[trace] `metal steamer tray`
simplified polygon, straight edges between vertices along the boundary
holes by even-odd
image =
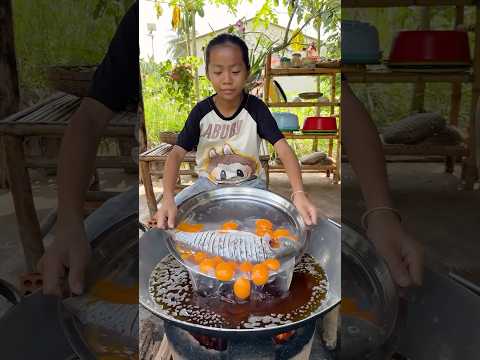
[[[318,263],[325,272],[328,282],[327,294],[322,303],[305,318],[291,323],[263,328],[246,329],[242,328],[221,328],[196,324],[173,317],[152,299],[149,289],[151,275],[158,263],[168,255],[174,254],[177,260],[183,263],[172,247],[174,243],[171,232],[157,229],[152,230],[144,234],[139,242],[140,260],[140,303],[145,307],[165,320],[190,331],[199,332],[213,336],[233,336],[259,334],[264,335],[280,333],[306,324],[339,303],[341,294],[340,274],[341,234],[339,225],[327,219],[320,220],[319,224],[307,230],[301,217],[293,205],[283,197],[264,190],[249,188],[224,188],[202,193],[180,205],[177,214],[177,223],[184,221],[207,224],[212,223],[220,224],[229,220],[238,220],[240,224],[247,223],[252,219],[265,218],[270,220],[275,226],[288,227],[298,238],[300,248],[296,255],[297,259],[304,253],[311,255]]]
[[[297,240],[289,242],[290,246],[286,247],[281,253],[274,256],[284,264],[292,264],[291,259],[300,257],[306,244],[308,231],[302,217],[291,202],[274,193],[260,189],[243,187],[239,188],[228,187],[202,193],[189,199],[179,206],[176,223],[204,224],[202,231],[219,231],[219,225],[232,220],[238,222],[240,231],[253,235],[255,231],[255,220],[260,219],[268,219],[273,225],[273,229],[280,228],[286,228]],[[175,232],[171,231],[166,244],[175,258],[192,272],[198,272],[182,259],[176,248],[178,244],[175,238]],[[245,258],[242,260],[250,260]]]

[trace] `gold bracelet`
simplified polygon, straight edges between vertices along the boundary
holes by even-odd
[[[376,207],[366,211],[362,216],[361,220],[361,224],[364,229],[367,230],[366,219],[367,221],[368,216],[377,211],[387,210],[392,212],[396,214],[399,219],[400,222],[402,222],[402,217],[400,213],[397,209],[389,207],[383,206],[379,206],[381,207]]]
[[[303,190],[296,190],[298,191],[294,191],[291,195],[290,198],[293,203],[294,197],[297,193],[304,193],[306,195],[308,194]]]

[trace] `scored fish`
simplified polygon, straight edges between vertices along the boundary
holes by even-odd
[[[249,232],[236,230],[224,231],[217,231],[191,232],[175,231],[175,240],[180,244],[196,251],[201,251],[230,260],[239,262],[244,261],[248,261],[257,263],[276,256],[280,249],[273,249],[270,245],[271,236],[267,235],[261,237]]]

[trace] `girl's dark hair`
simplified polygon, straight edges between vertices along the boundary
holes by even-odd
[[[236,45],[239,47],[242,53],[242,59],[245,64],[248,72],[250,69],[250,65],[249,61],[248,48],[245,42],[238,36],[226,33],[224,33],[219,35],[214,38],[209,42],[205,51],[206,72],[208,72],[208,68],[210,57],[210,53],[213,47],[224,44],[229,43]]]

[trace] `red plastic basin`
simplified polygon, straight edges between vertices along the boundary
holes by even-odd
[[[337,131],[337,126],[336,117],[330,117],[314,116],[312,117],[307,117],[303,125],[303,131]]]
[[[394,41],[390,55],[389,63],[446,63],[455,64],[459,63],[463,64],[471,62],[468,38],[467,32],[463,31],[439,31],[430,30],[426,31],[402,31],[398,33]]]

